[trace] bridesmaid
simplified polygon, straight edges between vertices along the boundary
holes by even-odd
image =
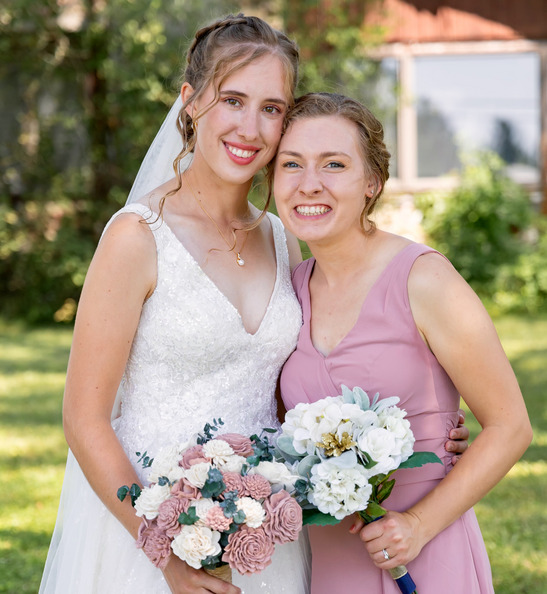
[[[286,408],[340,393],[341,385],[358,386],[373,394],[400,397],[416,437],[416,450],[433,450],[444,462],[397,473],[396,489],[386,503],[390,510],[383,519],[364,527],[361,519],[349,518],[337,526],[310,529],[312,552],[312,594],[330,594],[343,588],[353,592],[398,593],[398,589],[386,569],[406,564],[421,594],[493,593],[491,569],[473,507],[510,469],[530,444],[531,428],[519,386],[489,317],[475,293],[442,255],[430,248],[376,228],[370,217],[388,177],[389,154],[384,144],[382,126],[371,112],[353,99],[319,92],[301,97],[289,113],[273,170],[274,190],[278,211],[286,228],[308,244],[314,257],[300,264],[293,273],[293,283],[303,310],[303,324],[297,347],[285,365],[280,384]],[[483,429],[454,469],[443,447],[448,432],[456,425],[461,394]]]

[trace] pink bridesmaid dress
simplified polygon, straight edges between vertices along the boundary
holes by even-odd
[[[421,338],[414,322],[409,303],[407,284],[409,273],[417,257],[435,250],[414,242],[402,249],[386,267],[366,297],[356,324],[341,342],[326,357],[316,350],[311,342],[309,280],[314,264],[313,258],[302,263],[293,273],[293,284],[303,309],[303,323],[297,347],[284,366],[281,379],[282,396],[287,410],[302,402],[312,402],[326,396],[341,394],[341,385],[362,387],[372,398],[378,391],[381,397],[398,396],[416,437],[415,451],[434,451],[444,464],[429,464],[419,469],[402,470],[395,473],[396,485],[385,506],[396,511],[405,511],[432,489],[451,468],[450,457],[444,448],[448,433],[457,423],[460,397],[451,380]],[[406,565],[421,594],[485,594],[494,592],[489,561],[475,513],[472,508],[426,545],[415,560]],[[312,594],[329,594],[344,592],[371,594],[400,594],[389,573],[374,566],[358,536],[348,533],[353,521],[350,516],[337,526],[321,527],[311,526],[309,531],[312,548]]]

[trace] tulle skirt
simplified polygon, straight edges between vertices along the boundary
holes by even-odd
[[[142,551],[136,548],[134,539],[103,504],[88,483],[72,453],[69,451],[58,515],[40,587],[39,594],[140,594],[171,594],[160,570],[154,567]],[[245,594],[308,594],[311,569],[311,557],[306,530],[298,542],[277,546],[271,564],[261,573],[245,577],[233,572],[233,583],[242,589]]]

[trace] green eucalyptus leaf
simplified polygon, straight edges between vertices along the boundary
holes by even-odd
[[[196,508],[191,506],[186,513],[180,513],[178,520],[179,524],[188,525],[192,525],[197,522],[199,518],[197,515]]]

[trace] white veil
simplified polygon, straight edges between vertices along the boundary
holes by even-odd
[[[182,105],[182,100],[179,94],[148,150],[142,162],[127,199],[126,204],[132,203],[174,177],[173,162],[182,149],[182,140],[176,125],[178,115]],[[180,163],[180,170],[183,171],[189,167],[192,159],[192,154],[188,154]]]

